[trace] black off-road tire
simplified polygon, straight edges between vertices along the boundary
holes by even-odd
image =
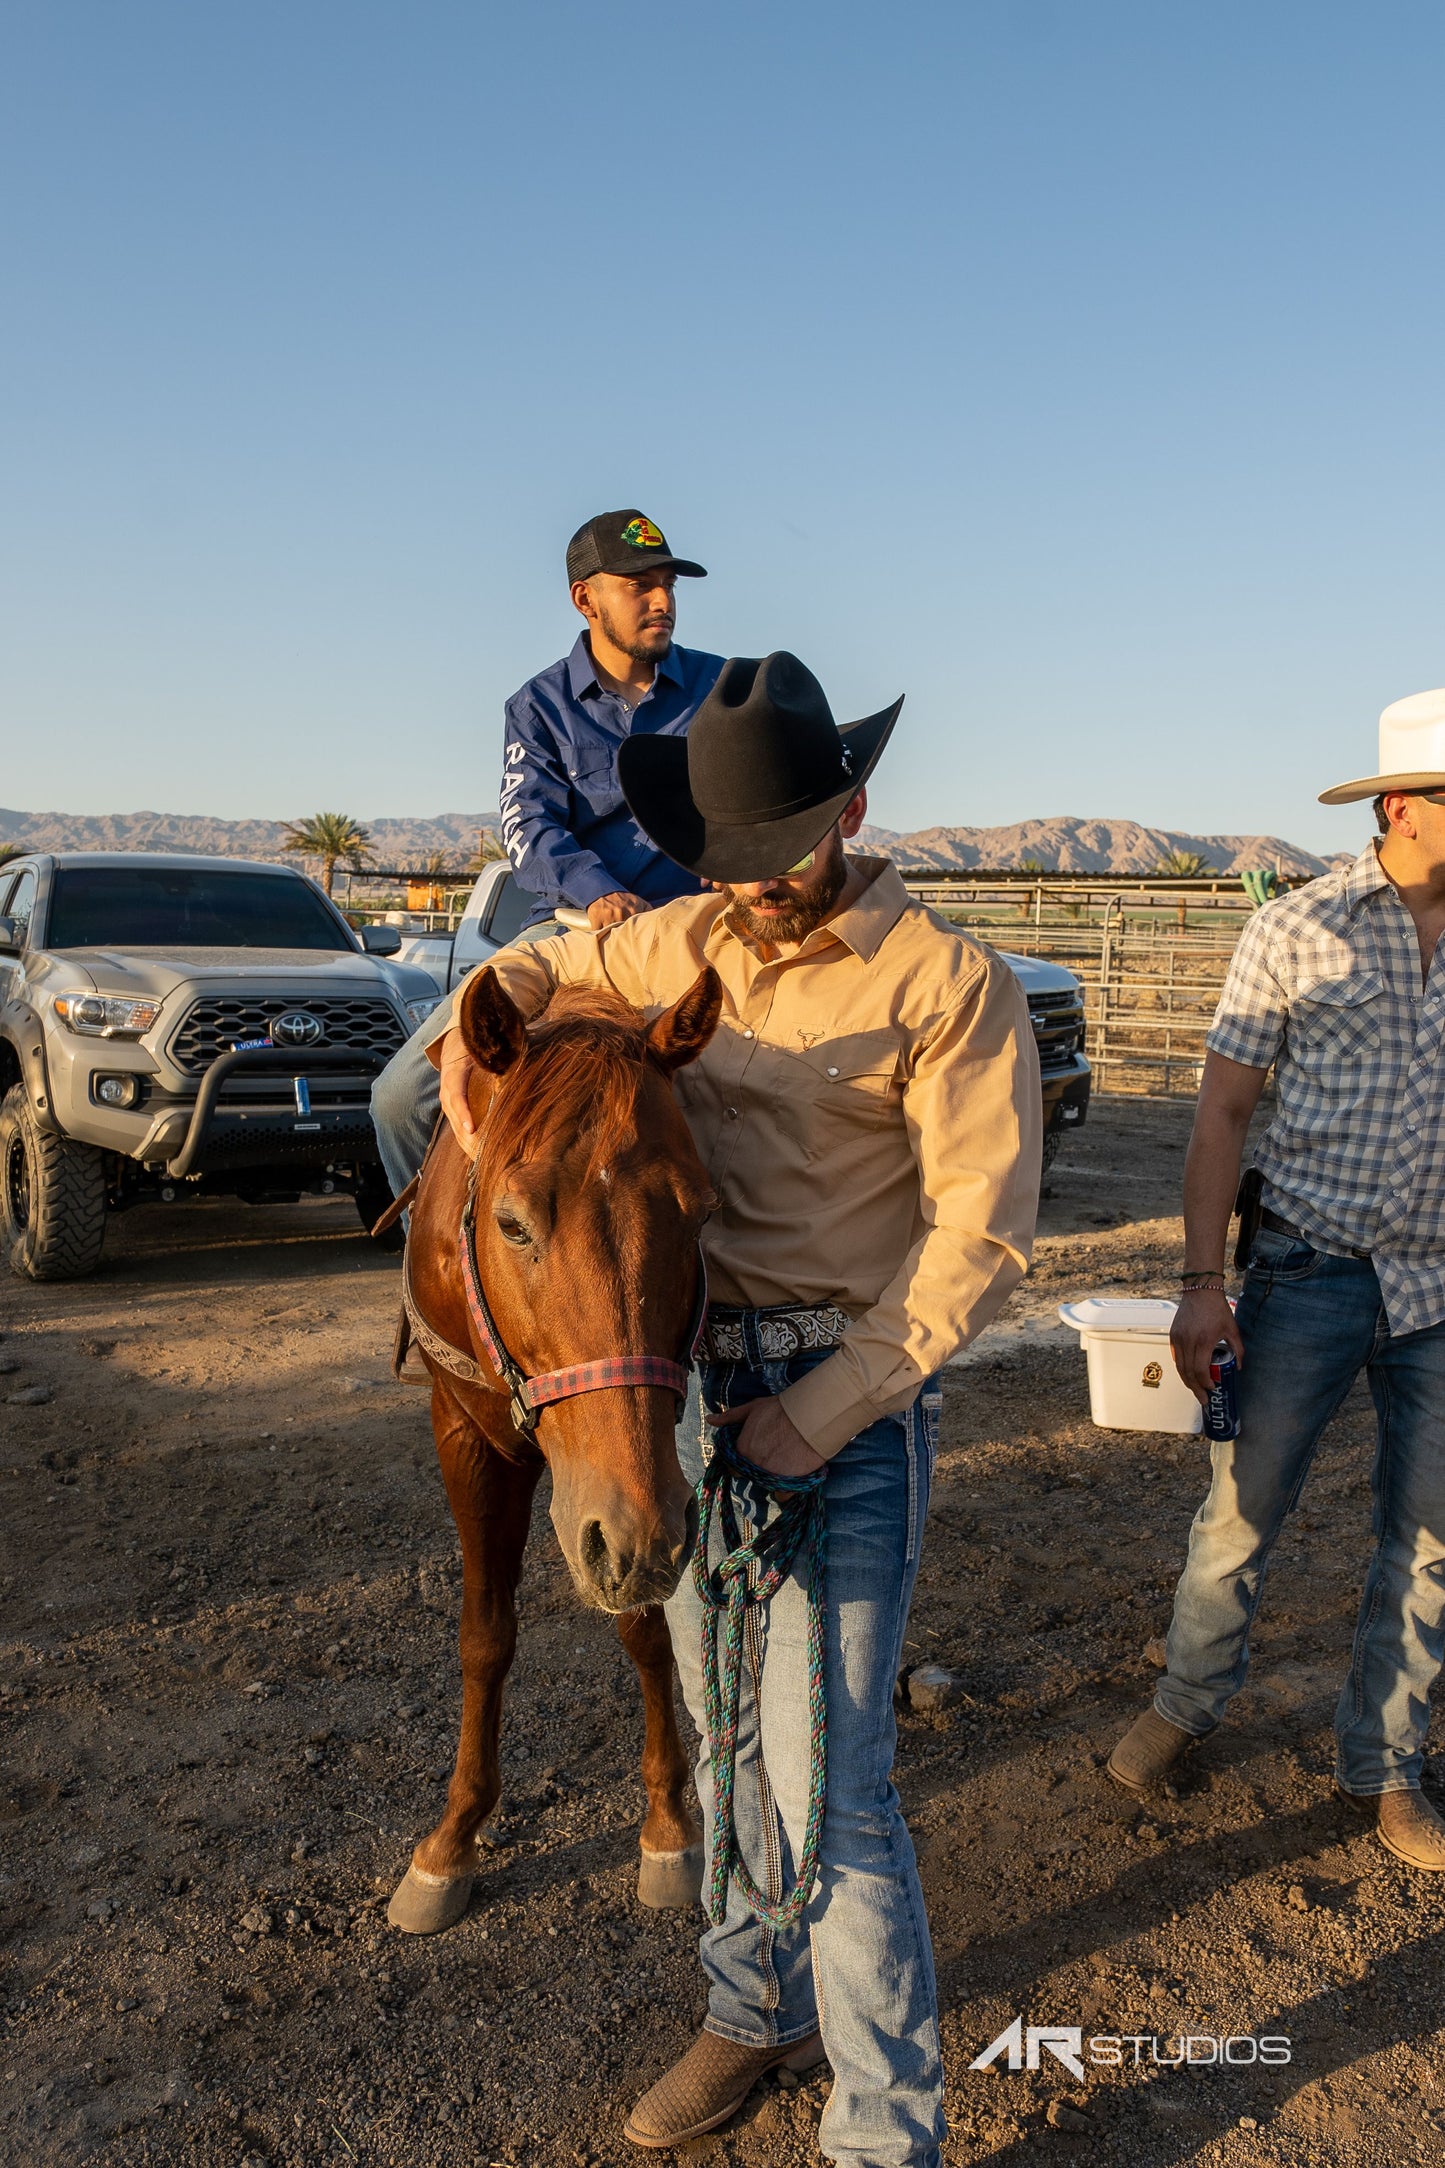
[[[15,1085],[0,1102],[0,1249],[15,1274],[43,1282],[84,1278],[96,1270],[103,1246],[107,1204],[102,1154],[98,1149],[47,1133],[36,1124],[23,1085]]]
[[[1042,1155],[1042,1173],[1047,1174],[1054,1163],[1064,1136],[1064,1125],[1056,1119],[1051,1121],[1044,1133]]]
[[[359,1173],[353,1195],[363,1227],[369,1235],[375,1223],[393,1201],[392,1193],[384,1171],[377,1166],[365,1168]],[[397,1253],[404,1247],[405,1232],[399,1221],[373,1238],[378,1249]]]

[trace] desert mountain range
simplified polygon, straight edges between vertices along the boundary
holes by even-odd
[[[1331,862],[1274,836],[1196,835],[1146,826],[1130,820],[1057,817],[988,828],[938,826],[906,834],[869,826],[860,840],[908,868],[998,870],[1034,860],[1045,870],[1147,875],[1172,851],[1196,852],[1213,869],[1225,874],[1253,867],[1273,867],[1283,873],[1318,874]],[[284,860],[285,824],[279,821],[228,821],[208,816],[141,813],[90,816],[0,810],[0,841],[25,849],[185,851],[266,860]],[[437,853],[451,870],[464,867],[475,849],[479,830],[498,826],[495,812],[408,819],[366,819],[377,867],[420,870]]]

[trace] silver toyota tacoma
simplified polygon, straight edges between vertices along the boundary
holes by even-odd
[[[38,1280],[76,1279],[96,1269],[108,1215],[139,1203],[221,1191],[255,1203],[350,1191],[367,1226],[391,1198],[378,1162],[368,1100],[374,1077],[439,999],[427,972],[393,959],[400,939],[392,926],[353,929],[318,885],[296,869],[229,859],[137,853],[38,853],[0,865],[0,1248],[14,1271]]]

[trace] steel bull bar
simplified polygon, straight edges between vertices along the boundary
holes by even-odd
[[[309,1079],[316,1075],[360,1072],[374,1076],[386,1067],[389,1056],[369,1051],[328,1048],[257,1048],[241,1048],[216,1057],[202,1079],[183,1146],[165,1170],[172,1180],[187,1177],[203,1156],[220,1111],[220,1093],[225,1083],[238,1073],[283,1074],[296,1086],[297,1112],[288,1118],[272,1109],[227,1108],[227,1116],[249,1114],[260,1125],[275,1125],[272,1133],[288,1139],[303,1129],[323,1143],[329,1130],[341,1131],[355,1126],[355,1110],[309,1110]]]

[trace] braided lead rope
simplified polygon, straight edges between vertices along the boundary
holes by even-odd
[[[782,1477],[744,1460],[724,1435],[717,1432],[711,1458],[698,1484],[699,1531],[693,1559],[694,1584],[704,1607],[701,1638],[705,1717],[711,1750],[714,1788],[714,1820],[708,1911],[714,1925],[723,1923],[730,1879],[735,1878],[753,1916],[778,1931],[792,1926],[803,1912],[817,1876],[826,1801],[826,1678],[825,1674],[826,1548],[825,1469],[800,1478]],[[767,1603],[785,1581],[803,1547],[807,1546],[810,1743],[809,1797],[803,1845],[792,1890],[780,1901],[771,1900],[756,1884],[743,1857],[735,1826],[735,1786],[744,1626],[747,1609]],[[742,1487],[785,1497],[779,1516],[744,1543],[739,1530],[737,1490]],[[708,1567],[709,1537],[716,1507],[726,1552],[715,1570]],[[750,1498],[744,1508],[755,1522],[761,1518]]]

